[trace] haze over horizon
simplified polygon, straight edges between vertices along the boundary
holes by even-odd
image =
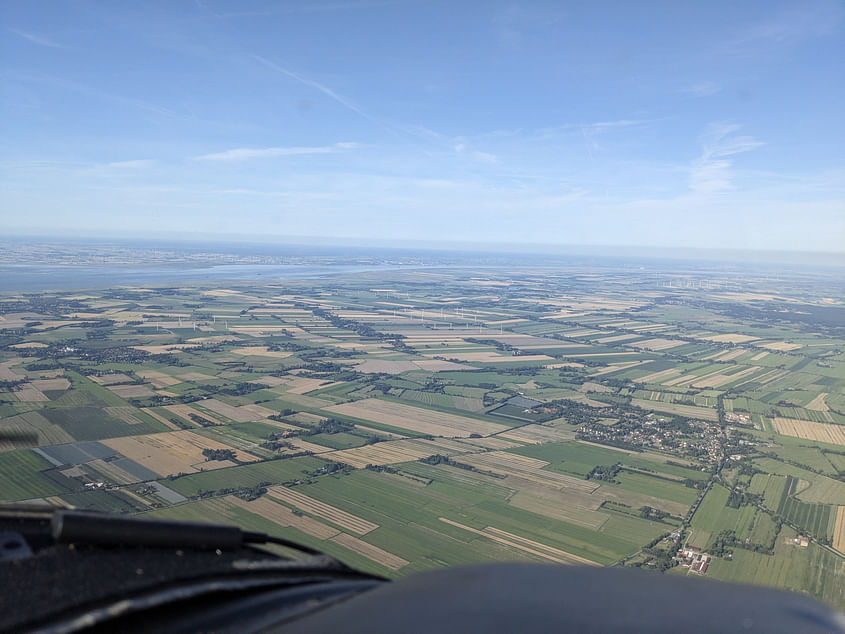
[[[845,10],[840,2],[654,3],[647,8],[616,2],[561,7],[557,3],[333,2],[293,3],[196,1],[122,5],[93,2],[5,2],[2,7],[2,113],[6,124],[0,132],[0,216],[4,233],[121,236],[202,234],[222,240],[236,236],[443,243],[501,243],[844,252],[845,248],[845,73],[841,67]]]

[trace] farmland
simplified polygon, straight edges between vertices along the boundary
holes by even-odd
[[[0,297],[0,493],[2,501],[42,500],[145,516],[231,522],[305,543],[362,569],[393,577],[447,565],[504,560],[586,565],[629,565],[668,570],[679,564],[671,555],[686,543],[714,553],[708,576],[791,588],[845,607],[845,311],[841,278],[821,271],[779,278],[777,293],[770,274],[644,262],[636,271],[607,263],[598,268],[467,267],[376,271],[356,275],[103,289],[74,292],[8,293]]]

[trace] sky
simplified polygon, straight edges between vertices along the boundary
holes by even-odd
[[[0,9],[0,234],[289,240],[305,236],[356,242],[503,243],[845,252],[845,3],[837,0],[665,2],[558,2],[318,0],[164,0],[160,1],[3,0]]]

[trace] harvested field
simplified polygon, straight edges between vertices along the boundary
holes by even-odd
[[[777,432],[786,435],[804,439],[841,445],[845,445],[845,426],[841,425],[823,423],[819,423],[811,421],[779,417],[775,417],[772,422]]]
[[[829,395],[826,393],[821,393],[812,400],[812,401],[805,406],[805,409],[816,411],[820,411],[825,412],[830,411],[824,399]]]
[[[30,382],[32,386],[41,391],[60,391],[69,389],[71,385],[69,380],[63,377],[47,379],[35,379]]]
[[[463,439],[459,442],[466,445],[471,448],[478,448],[498,450],[504,450],[516,447],[523,446],[519,443],[511,442],[503,439],[501,435],[484,438]]]
[[[15,388],[14,394],[17,399],[22,402],[40,402],[49,401],[48,397],[30,383],[26,383]]]
[[[838,506],[837,509],[832,541],[833,548],[844,554],[845,552],[845,506]]]
[[[298,451],[309,451],[314,454],[321,454],[333,451],[332,448],[306,441],[299,438],[289,438],[285,440],[288,442]]]
[[[234,496],[227,496],[223,499],[232,504],[264,518],[282,527],[292,527],[321,540],[329,539],[339,534],[338,530],[312,518],[295,514],[287,507],[264,497],[249,501],[244,501]]]
[[[721,374],[716,374],[710,375],[701,380],[694,381],[690,384],[696,388],[716,388],[731,382],[755,372],[759,371],[759,367],[753,366],[744,369],[731,375]]]
[[[600,343],[610,343],[629,340],[642,336],[638,334],[632,334],[622,334],[610,336],[599,338],[596,341]]]
[[[368,373],[376,373],[399,374],[408,371],[422,370],[431,371],[463,370],[470,369],[476,369],[471,366],[446,361],[436,360],[400,361],[367,359],[355,365],[355,369],[361,372]]]
[[[642,409],[675,414],[691,418],[695,418],[712,421],[718,421],[718,412],[714,409],[702,407],[660,402],[634,398],[631,400],[631,404]]]
[[[197,401],[196,404],[201,407],[212,411],[238,423],[256,421],[276,413],[271,410],[261,407],[263,413],[257,413],[245,408],[252,407],[259,407],[261,406],[233,406],[213,398]]]
[[[456,448],[445,448],[436,441],[425,441],[410,439],[405,440],[387,441],[376,444],[332,452],[328,457],[333,460],[358,468],[365,468],[368,464],[377,465],[393,464],[418,460],[438,453],[445,454],[460,453],[471,450],[463,445]]]
[[[183,382],[180,380],[162,372],[151,370],[141,370],[136,373],[157,388],[165,388]]]
[[[533,555],[540,558],[563,564],[575,564],[597,566],[598,564],[592,561],[566,552],[550,546],[489,526],[482,530],[478,530],[440,516],[439,520],[450,525],[463,529],[501,544]]]
[[[734,350],[730,350],[719,354],[714,357],[714,360],[723,361],[729,361],[734,359],[740,356],[746,352],[746,350],[742,348],[739,348]]]
[[[608,515],[577,504],[573,504],[572,497],[565,492],[554,491],[557,495],[557,499],[549,499],[549,496],[535,496],[529,491],[522,490],[515,493],[508,502],[511,506],[557,520],[589,528],[593,530],[599,530],[607,521]]]
[[[11,438],[16,434],[26,434],[37,433],[38,445],[52,445],[73,442],[74,438],[58,425],[52,423],[36,411],[0,419],[0,430],[8,440],[0,441],[0,449],[5,447],[9,449],[17,448]]]
[[[184,381],[191,382],[200,383],[205,382],[211,380],[215,380],[215,376],[202,373],[198,372],[186,372],[188,373],[179,374],[178,377]]]
[[[779,342],[773,342],[762,344],[761,347],[771,350],[778,351],[789,351],[797,349],[803,346],[800,344],[795,344],[781,341]]]
[[[259,418],[254,418],[251,420],[259,420],[278,413],[274,410],[270,409],[257,404],[250,404],[239,407],[241,411],[250,413]]]
[[[749,359],[752,361],[758,361],[764,358],[771,353],[767,352],[769,351],[764,351],[757,354]]]
[[[114,386],[108,386],[108,389],[122,398],[141,398],[155,395],[154,393],[147,385],[118,385]]]
[[[503,438],[533,444],[540,444],[548,442],[558,442],[564,440],[569,440],[575,438],[575,431],[568,430],[536,424],[530,424],[495,435],[498,438]]]
[[[636,382],[641,383],[658,383],[678,375],[682,372],[676,368],[669,368],[670,369],[655,372],[633,380]]]
[[[49,345],[39,342],[27,342],[23,343],[11,345],[10,344],[9,348],[16,349],[28,349],[45,348]]]
[[[500,354],[491,351],[473,352],[450,351],[447,355],[460,361],[483,363],[502,363],[544,361],[553,361],[552,357],[543,354],[529,355],[521,355],[517,356]],[[440,355],[442,352],[432,352],[431,355]],[[458,369],[456,366],[448,369]],[[570,356],[578,356],[576,355],[567,355]],[[451,364],[455,366],[458,364]]]
[[[256,456],[204,437],[187,430],[171,432],[108,439],[101,442],[137,462],[162,475],[197,472],[201,468],[207,470],[221,467],[220,461],[207,461],[202,453],[202,449],[228,449],[234,451],[238,459],[243,462],[251,462],[259,460]]]
[[[343,533],[339,533],[330,540],[393,571],[398,570],[410,563],[406,560],[357,538]]]
[[[273,387],[284,384],[287,381],[282,377],[277,377],[268,375],[249,382],[256,383],[264,385],[269,387]]]
[[[643,341],[626,344],[625,345],[629,347],[654,351],[660,351],[680,346],[685,344],[688,342],[667,339],[663,338],[654,338]]]
[[[702,337],[702,339],[718,343],[743,343],[759,339],[758,337],[734,333],[732,334],[722,334],[711,336]]]
[[[244,356],[258,356],[274,358],[286,358],[292,355],[293,353],[289,351],[277,350],[275,351],[271,350],[266,346],[247,346],[245,347],[236,348],[231,350],[232,353]]]
[[[294,489],[281,486],[269,487],[267,495],[272,498],[282,501],[300,510],[328,521],[347,531],[362,535],[377,529],[378,525],[303,494]]]
[[[113,385],[123,383],[134,383],[134,379],[126,374],[120,373],[113,373],[109,374],[105,374],[100,376],[94,375],[89,375],[87,378],[100,385],[105,386]]]
[[[23,376],[12,370],[12,366],[22,362],[24,359],[13,359],[10,361],[5,361],[0,364],[0,381],[17,381],[24,378]]]
[[[473,433],[487,435],[503,430],[502,426],[498,424],[417,407],[370,398],[322,408],[325,410],[421,433],[449,437],[466,437]]]

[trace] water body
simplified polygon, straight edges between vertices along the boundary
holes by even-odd
[[[260,265],[244,264],[218,265],[202,267],[168,267],[138,266],[118,267],[103,265],[60,265],[26,264],[18,265],[0,264],[0,292],[32,292],[36,291],[101,289],[125,285],[151,286],[192,282],[214,282],[258,280],[269,283],[286,279],[326,277],[330,275],[349,274],[378,271],[408,270],[420,266],[383,264],[377,265],[295,265]]]

